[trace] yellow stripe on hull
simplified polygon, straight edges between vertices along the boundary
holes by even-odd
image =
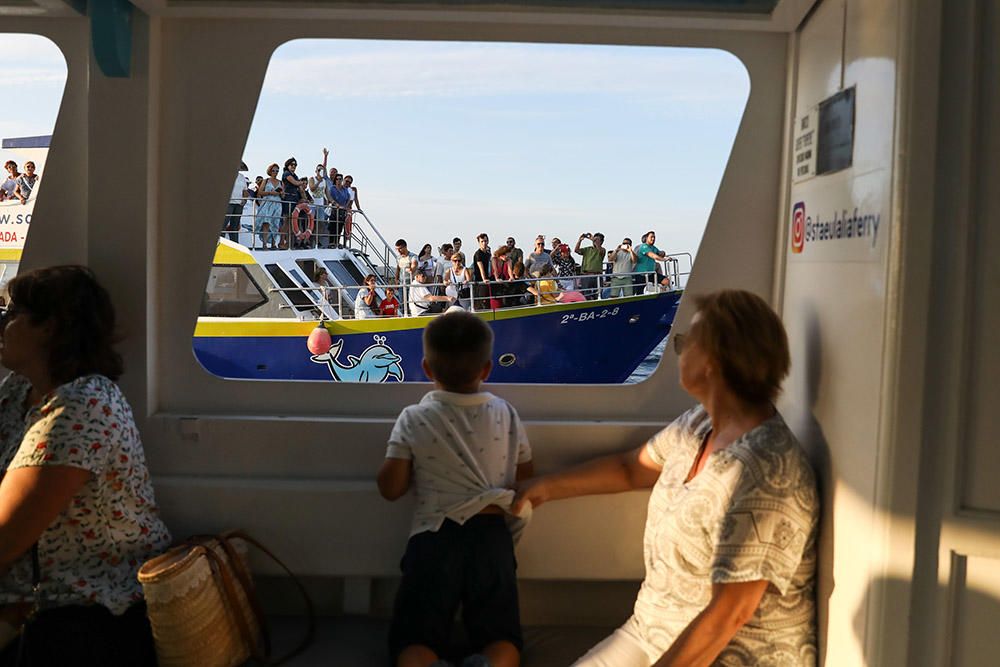
[[[195,337],[307,337],[317,324],[317,320],[303,321],[287,319],[200,317],[195,328]],[[334,337],[356,334],[371,334],[424,328],[433,317],[411,317],[407,318],[378,318],[329,321],[325,323],[328,330]],[[655,299],[658,295],[652,294],[617,299],[613,302],[587,301],[536,307],[526,307],[476,313],[480,317],[487,321],[516,319],[558,312],[568,312],[601,306],[612,308],[616,305],[625,302]]]
[[[317,326],[317,321],[240,318],[218,318],[202,317],[196,322],[195,337],[284,337],[307,336]],[[328,321],[325,324],[332,336],[342,336],[356,334],[375,334],[384,332],[422,329],[432,318],[373,318],[369,319]]]

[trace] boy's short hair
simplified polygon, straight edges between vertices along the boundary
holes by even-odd
[[[436,380],[444,387],[464,387],[477,380],[484,366],[491,360],[494,336],[490,327],[476,315],[466,312],[454,312],[441,315],[432,320],[424,329],[423,338],[424,357]]]

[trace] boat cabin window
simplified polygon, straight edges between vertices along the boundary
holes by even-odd
[[[306,258],[302,259],[297,259],[295,263],[301,270],[305,276],[312,277],[316,276],[317,263],[315,259],[311,258]]]
[[[242,317],[267,302],[268,298],[264,291],[250,275],[245,266],[231,266],[217,265],[212,267],[199,315],[204,316],[231,317]]]
[[[299,272],[298,282],[292,280],[282,267],[277,264],[268,264],[264,267],[277,284],[283,298],[288,300],[294,307],[297,312],[307,312],[313,309],[314,305],[313,301],[308,297],[305,291],[299,288],[307,285]]]
[[[364,277],[353,263],[345,261],[327,260],[324,264],[339,284],[344,285],[358,286],[363,283]],[[344,295],[344,301],[349,302],[353,304],[359,290],[357,287],[343,289]]]
[[[272,55],[233,189],[218,244],[253,259],[249,275],[268,282],[272,324],[248,323],[274,334],[259,341],[256,363],[245,362],[245,378],[341,381],[341,377],[367,377],[382,382],[423,381],[421,334],[429,316],[455,306],[476,313],[492,325],[497,343],[491,382],[613,384],[641,381],[655,370],[711,211],[750,92],[748,72],[734,55],[715,49],[556,44],[301,39],[282,44]],[[240,362],[222,359],[219,331],[208,326],[193,342],[204,368],[231,378]],[[306,338],[317,325],[328,329],[333,343],[326,357],[306,348]],[[371,273],[378,277],[374,300],[363,301],[364,278]],[[450,258],[458,249],[476,284]],[[245,356],[239,335],[233,334],[233,357]],[[349,364],[370,364],[363,372],[346,372]]]

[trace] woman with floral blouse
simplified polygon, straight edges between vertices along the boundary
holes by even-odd
[[[699,403],[642,446],[624,453],[603,457],[570,469],[520,483],[514,514],[528,502],[536,507],[546,501],[591,494],[651,488],[644,539],[646,574],[630,619],[575,663],[579,667],[674,667],[682,665],[814,667],[817,663],[815,585],[818,501],[814,474],[799,443],[772,404],[791,365],[786,335],[780,319],[761,298],[745,291],[727,290],[694,299],[697,309],[688,334],[670,333],[679,358],[680,385]]]
[[[136,574],[143,561],[167,548],[171,538],[158,514],[141,443],[130,406],[115,383],[122,371],[121,357],[112,349],[115,315],[108,295],[87,268],[63,265],[17,276],[8,286],[10,300],[0,328],[0,362],[13,372],[0,383],[0,617],[16,629],[29,612],[34,612],[22,635],[9,641],[0,652],[0,667],[38,665],[155,665],[152,638]],[[38,595],[33,595],[33,581],[40,581]]]

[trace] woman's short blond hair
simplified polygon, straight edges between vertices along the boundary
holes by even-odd
[[[689,336],[713,359],[719,364],[722,376],[728,387],[741,399],[751,404],[770,403],[780,394],[781,384],[791,368],[787,335],[779,317],[761,297],[744,290],[723,290],[694,298],[699,317],[692,327]]]

